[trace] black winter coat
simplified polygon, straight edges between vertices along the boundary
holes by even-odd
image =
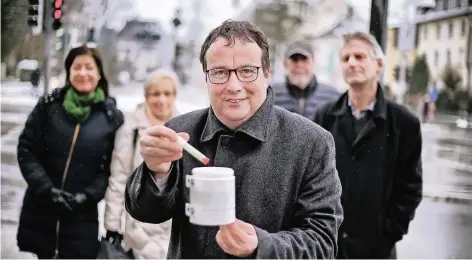
[[[422,198],[422,171],[421,158],[422,142],[420,124],[418,119],[404,107],[385,99],[382,89],[379,85],[377,93],[376,102],[372,116],[357,137],[354,133],[351,110],[348,106],[348,97],[347,92],[340,97],[338,101],[329,103],[321,107],[317,112],[314,122],[331,132],[334,138],[336,146],[336,165],[342,186],[342,203],[344,211],[344,221],[339,230],[339,258],[372,258],[381,259],[393,257],[392,253],[395,243],[401,239],[407,233],[409,225]]]
[[[26,121],[25,127],[19,138],[17,155],[20,169],[28,185],[24,198],[17,237],[19,249],[44,256],[52,257],[57,249],[61,258],[95,258],[98,250],[98,202],[103,199],[108,183],[108,178],[110,174],[110,160],[114,144],[115,132],[123,123],[123,114],[117,109],[115,100],[108,96],[104,102],[98,103],[92,106],[92,112],[89,118],[79,126],[67,116],[62,104],[66,88],[54,90],[50,95],[41,97]],[[64,190],[73,193],[82,192],[86,194],[88,198],[86,204],[72,213],[60,212],[50,200],[49,192],[52,187],[60,188],[65,173]],[[67,173],[65,174],[66,163],[72,146],[72,152]],[[72,145],[74,133],[78,129],[77,141]]]

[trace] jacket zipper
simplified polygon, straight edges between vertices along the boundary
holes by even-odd
[[[302,96],[299,100],[299,114],[303,116],[305,111],[305,103],[306,99],[303,97]]]
[[[80,129],[80,124],[77,124],[75,128],[73,137],[68,156],[63,174],[60,189],[63,190],[65,185],[65,183],[71,160],[71,159]],[[56,224],[56,242],[54,259],[58,259],[59,253],[59,244],[60,218],[58,217]]]

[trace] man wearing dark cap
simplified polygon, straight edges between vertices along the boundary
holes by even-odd
[[[323,84],[317,81],[313,71],[313,65],[314,53],[311,44],[299,41],[297,41],[289,45],[285,53],[285,58],[284,65],[286,72],[286,77],[285,82],[272,84],[275,91],[275,104],[284,108],[290,111],[301,115],[312,120],[314,117],[317,107],[325,103],[335,100],[339,97],[339,93],[334,87]]]

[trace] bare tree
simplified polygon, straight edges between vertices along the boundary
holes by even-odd
[[[457,90],[459,87],[460,82],[461,84],[462,79],[461,72],[460,74],[459,70],[451,66],[446,66],[443,71],[441,76],[444,84],[447,89],[453,92]]]
[[[1,28],[2,32],[1,37],[1,60],[7,64],[7,74],[11,75],[15,70],[17,62],[23,59],[31,59],[42,60],[43,48],[43,44],[44,40],[43,35],[33,36],[31,30],[27,24],[27,16],[28,0],[2,0],[1,21]]]
[[[24,36],[28,33],[27,18],[27,7],[28,5],[27,0],[2,0],[1,21],[1,60],[3,61],[17,48],[19,43],[24,40]]]

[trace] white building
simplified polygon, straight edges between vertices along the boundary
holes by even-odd
[[[173,53],[173,47],[174,47],[171,35],[163,29],[158,22],[153,21],[130,20],[126,24],[120,32],[119,31],[117,44],[118,60],[121,62],[130,61],[135,67],[135,74],[130,76],[135,80],[143,81],[148,73],[160,67],[170,68],[173,60],[173,55],[169,55],[169,53]]]

